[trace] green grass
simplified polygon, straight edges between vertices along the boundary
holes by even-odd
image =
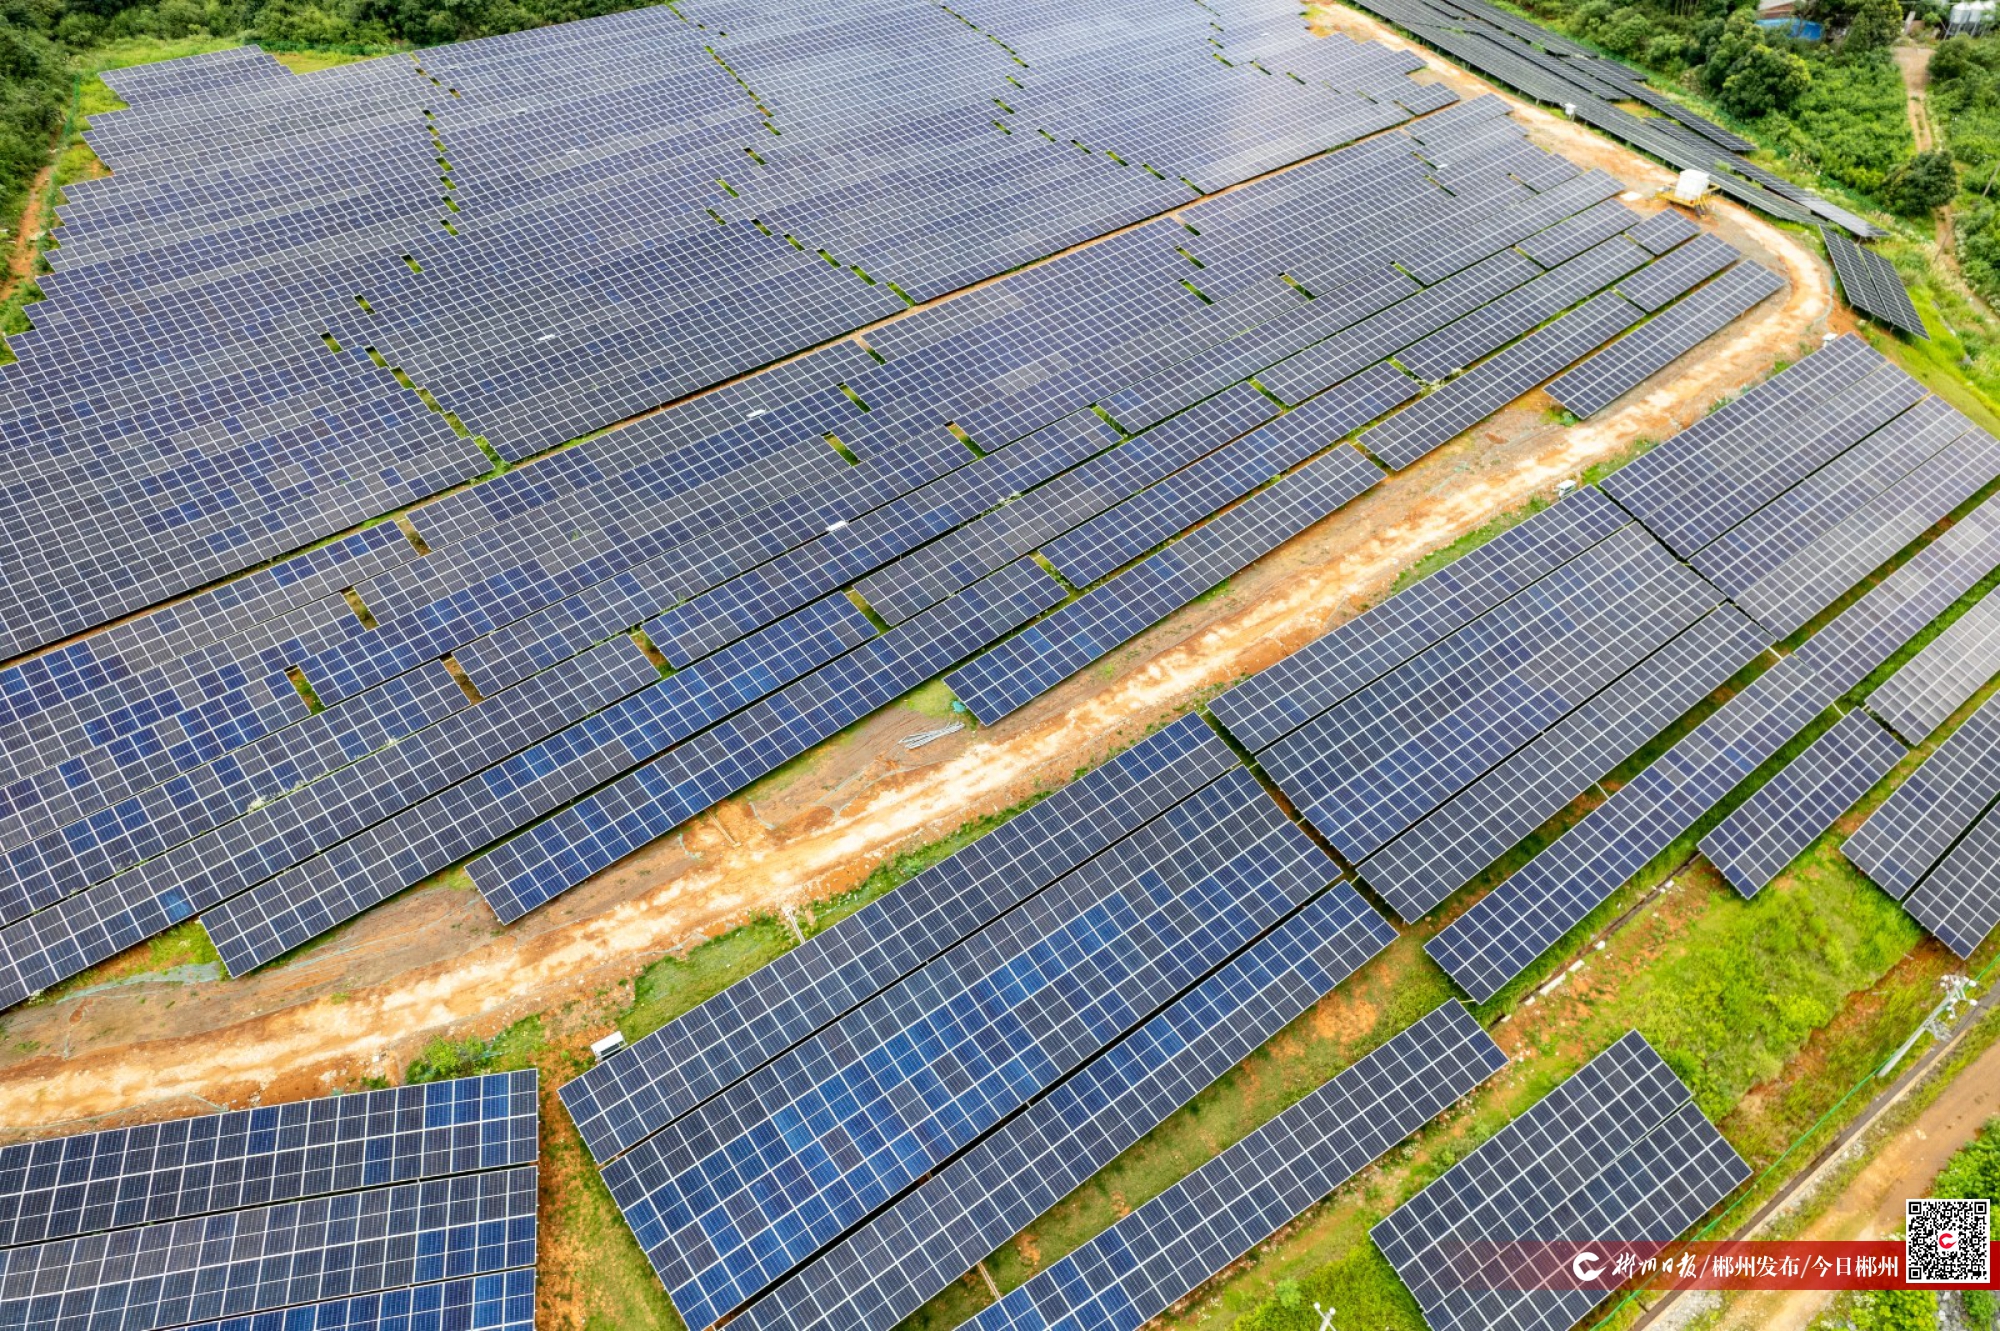
[[[220,956],[205,929],[198,920],[190,919],[149,939],[143,944],[52,986],[30,1001],[33,1006],[58,1002],[77,993],[102,985],[144,976],[162,974],[190,966],[220,965]]]
[[[897,707],[944,721],[956,720],[969,721],[969,713],[954,710],[955,695],[943,679],[939,678],[919,687],[899,700]]]

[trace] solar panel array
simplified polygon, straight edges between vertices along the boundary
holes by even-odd
[[[1722,193],[1781,220],[1816,226],[1826,221],[1865,239],[1881,234],[1864,219],[1751,163],[1746,156],[1756,146],[1647,86],[1640,72],[1575,44],[1542,24],[1483,0],[1363,0],[1362,7],[1484,75],[1544,104],[1556,107],[1677,168],[1704,170]],[[1658,114],[1636,115],[1617,104],[1637,100]]]
[[[1893,264],[1878,253],[1858,247],[1845,233],[1822,227],[1821,234],[1842,290],[1851,305],[1864,314],[1912,336],[1928,339],[1928,331]]]
[[[1925,740],[2000,671],[2000,600],[1989,596],[1980,600],[1929,643],[1890,678],[1868,696],[1867,707],[1912,745]]]
[[[1496,98],[1459,106],[1440,95],[1418,124],[1303,163],[872,330],[571,447],[328,545],[0,672],[0,1002],[15,1002],[190,916],[202,917],[232,974],[252,968],[460,861],[504,921],[516,918],[910,689],[948,671],[979,717],[1007,714],[1371,486],[1380,470],[1342,442],[1421,392],[1388,358],[1436,334],[1450,337],[1454,359],[1493,355],[1388,421],[1424,422],[1403,461],[1557,368],[1546,345],[1620,300],[1606,295],[1508,347],[1511,338],[1688,239],[1613,202],[1619,183],[1532,147]],[[514,78],[545,67],[536,41],[557,43],[583,80],[682,21],[670,14],[479,46]],[[208,142],[205,75],[175,95],[111,119],[137,189],[156,160],[184,164],[182,132]],[[248,138],[288,143],[302,104],[331,126],[364,104],[391,118],[403,92],[331,106],[299,93],[323,86],[243,56],[223,83],[275,117]],[[1407,120],[1410,58],[1334,41],[1287,69],[1309,83],[1312,59],[1385,79],[1355,105]],[[518,132],[518,111],[445,74],[471,47],[426,53],[418,97],[476,103]],[[273,207],[313,198],[318,176],[274,182]],[[1039,88],[1008,58],[1007,113]]]
[[[1175,1184],[965,1323],[982,1331],[1052,1331],[1091,1327],[1139,1328],[1337,1187],[1507,1064],[1505,1054],[1456,1001],[1439,1007]]]
[[[1741,895],[1754,896],[1898,764],[1908,751],[1866,713],[1858,709],[1848,713],[1739,806],[1701,840],[1700,849]]]
[[[9,655],[254,564],[490,469],[476,437],[514,461],[979,279],[1408,118],[1397,97],[1434,110],[1439,93],[1408,82],[1416,58],[1340,39],[1310,42],[1282,5],[1238,6],[1220,32],[1205,11],[1154,24],[1077,22],[1071,8],[1043,4],[1011,12],[1003,39],[936,6],[885,0],[830,11],[735,0],[695,21],[672,9],[631,12],[294,77],[259,53],[232,80],[125,80],[135,108],[97,116],[89,140],[115,173],[68,192],[61,252],[6,385],[17,463],[45,461],[43,495],[13,501],[10,532],[62,530],[41,518],[89,505],[98,516],[55,539],[22,537],[6,548]],[[130,436],[158,463],[112,468],[112,441]],[[923,51],[923,78],[904,77],[912,49]]]
[[[607,1164],[604,1180],[689,1326],[705,1326],[765,1290],[857,1222],[1201,980],[1340,876],[1333,864],[1241,769],[1229,773],[932,962]]]
[[[1140,742],[980,839],[656,1031],[630,1044],[561,1089],[562,1098],[596,1159],[603,1161],[678,1118],[754,1069],[917,968],[1238,764],[1234,754],[1198,717],[1187,716]]]
[[[1881,885],[1900,896],[1906,894],[2000,792],[2000,703],[1990,699],[1946,739],[1848,841],[1845,853]]]
[[[1764,300],[1784,289],[1782,280],[1759,264],[1744,262],[1587,359],[1548,386],[1554,400],[1581,418],[1598,412]]]
[[[1070,1079],[809,1264],[731,1323],[747,1327],[868,1328],[894,1325],[937,1294],[1283,1028],[1394,939],[1394,930],[1345,884],[1336,886]]]
[[[1581,491],[1215,700],[1210,710],[1312,823],[1405,920],[1425,916],[1724,684],[2000,476],[2000,445],[1855,338],[1842,338],[1613,474],[1601,488]],[[1427,951],[1476,999],[1490,998],[1992,569],[1990,504],[1973,512],[1706,719],[1427,943]],[[1713,833],[1707,847],[1740,889],[1756,891],[1891,766],[1903,748],[1865,716],[1845,723]],[[1911,678],[1948,677],[1939,701],[1963,700],[1978,670],[1946,663],[1980,638],[1977,618]],[[1677,282],[1699,281],[1728,257],[1685,244]],[[1959,832],[1986,806],[1981,800],[1954,825]]]
[[[0,1300],[9,1326],[39,1331],[114,1324],[130,1331],[201,1326],[247,1331],[294,1327],[527,1329],[533,1326],[539,1093],[536,1073],[525,1071],[394,1088],[18,1144],[0,1150]]]
[[[1502,1326],[1571,1327],[1614,1290],[1618,1282],[1584,1289],[1508,1289],[1500,1261],[1463,1246],[1519,1240],[1631,1243],[1672,1241],[1750,1176],[1750,1169],[1692,1101],[1688,1088],[1635,1030],[1606,1049],[1373,1228],[1370,1236],[1412,1293],[1432,1331],[1475,1331]]]

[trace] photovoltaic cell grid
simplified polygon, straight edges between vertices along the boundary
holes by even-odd
[[[1405,920],[1414,921],[1429,912],[1715,691],[1771,645],[1771,635],[1731,606],[1724,604],[1359,865],[1358,872]]]
[[[1850,304],[1863,313],[1898,330],[1928,340],[1928,332],[1893,264],[1877,253],[1859,247],[1845,234],[1832,228],[1821,227],[1821,234],[1842,289]]]
[[[1951,734],[1843,844],[1843,853],[1875,882],[1900,900],[1908,895],[2000,794],[2000,699],[1989,700]]]
[[[318,1099],[17,1145],[0,1152],[0,1212],[6,1227],[0,1262],[0,1324],[39,1331],[112,1324],[137,1331],[203,1325],[237,1331],[332,1327],[405,1331],[524,1330],[533,1327],[538,1074],[522,1071]]]
[[[50,1331],[114,1317],[119,1327],[152,1331],[306,1304],[323,1303],[534,1266],[536,1168],[524,1167],[413,1183],[110,1232],[0,1251],[0,1305],[9,1311],[8,1325],[27,1331]]]
[[[0,1248],[252,1206],[533,1162],[537,1159],[537,1074],[525,1071],[378,1090],[22,1143],[0,1148]]]
[[[1141,742],[978,840],[654,1032],[617,1052],[561,1089],[562,1098],[597,1160],[603,1161],[681,1116],[713,1094],[902,977],[1236,765],[1235,755],[1198,717],[1189,715]]]
[[[1173,1186],[967,1322],[981,1331],[1082,1331],[1087,1327],[1135,1331],[1506,1065],[1505,1055],[1462,1006],[1452,1001],[1433,1011]]]
[[[1579,418],[1594,415],[1760,302],[1783,289],[1783,281],[1762,266],[1745,261],[1683,299],[1550,383],[1549,395]]]
[[[23,996],[204,909],[233,972],[252,967],[445,865],[542,819],[532,855],[504,847],[473,870],[503,918],[512,918],[669,826],[652,815],[649,781],[700,772],[667,807],[692,814],[729,791],[752,766],[721,761],[703,726],[747,734],[827,691],[867,698],[922,682],[893,641],[851,649],[867,630],[831,593],[856,579],[895,622],[1040,545],[1063,571],[1090,581],[1193,524],[1197,534],[1132,568],[1047,632],[1065,639],[1033,672],[1003,672],[1013,705],[1167,613],[1339,502],[1366,475],[1346,453],[1323,458],[1203,526],[1201,519],[1404,399],[1412,389],[1381,357],[1537,271],[1506,247],[1602,201],[1618,184],[1525,149],[1497,100],[1462,117],[1488,140],[1481,153],[1548,186],[1501,209],[1439,193],[1399,134],[1324,158],[1191,210],[1202,235],[1157,223],[888,327],[875,340],[886,364],[846,342],[416,511],[429,555],[386,526],[112,631],[110,657],[92,639],[28,669],[0,720],[12,773],[0,842],[19,878],[0,907],[0,996]],[[1299,410],[1232,444],[1272,413],[1267,398],[1230,380],[1331,335],[1341,369],[1291,372]],[[1138,379],[1150,414],[1226,390],[1124,443],[1086,407]],[[1357,203],[1338,223],[1376,248],[1342,276],[1285,258],[1272,244],[1338,247],[1319,199]],[[1068,291],[1084,278],[1112,302],[1092,313],[1101,341],[1052,377],[1037,359],[1067,339]],[[762,762],[802,752],[825,725],[817,713],[750,747]],[[639,622],[682,673],[655,685],[641,655],[615,635]],[[437,658],[449,652],[487,699],[473,708]],[[969,655],[1006,629],[979,609],[983,626],[953,640]],[[1220,302],[1204,308],[1168,275],[1193,271]],[[1315,272],[1315,301],[1275,279],[1286,268]],[[296,670],[331,707],[309,715],[287,671]],[[1441,281],[1420,293],[1387,266],[1392,258]],[[1441,121],[1422,152],[1455,155],[1453,132]],[[982,383],[1007,386],[970,411],[952,404]],[[941,425],[948,419],[974,434],[974,451]],[[1412,190],[1442,203],[1412,212]]]
[[[1496,993],[1636,872],[1727,796],[1747,776],[2000,563],[2000,506],[1990,502],[1969,513],[1714,713],[1669,751],[1430,941],[1425,948],[1462,986],[1482,999]],[[1987,801],[1967,811],[1952,805],[1949,818],[1913,806],[1909,822],[1934,842],[1941,825],[1962,829]],[[1900,897],[1943,848],[1941,844],[1925,864],[1906,863],[1914,852],[1894,853],[1899,871],[1883,884]],[[1880,883],[1882,875],[1855,856],[1856,833],[1842,848]],[[1870,819],[1880,820],[1894,798]]]
[[[1792,608],[1776,618],[1789,628],[1830,603],[1994,476],[1992,442],[1855,339],[1842,339],[1613,477],[1618,498],[1696,555],[1726,537],[1725,586],[1778,588]],[[1517,875],[1431,941],[1427,948],[1475,996],[1488,998],[1648,860],[1978,579],[1988,519],[1980,509],[1966,533],[1928,549],[1816,636],[1796,658],[1767,673]],[[1380,796],[1350,800],[1369,819],[1435,786],[1370,839],[1337,841],[1406,919],[1425,913],[1772,641],[1733,608],[1678,644],[1677,654],[1710,683],[1667,710],[1668,683],[1636,661],[1589,714],[1597,734],[1550,731],[1565,710],[1592,702],[1587,692],[1526,732],[1485,760],[1469,762],[1505,707],[1490,702],[1401,761]],[[1296,765],[1287,793],[1320,826],[1344,827],[1348,817],[1320,804],[1371,760],[1348,753],[1372,724],[1368,688],[1487,608],[1454,617],[1385,659],[1363,665],[1373,618],[1421,622],[1454,587],[1420,584],[1214,703],[1213,712],[1283,783]],[[1505,673],[1492,670],[1429,698],[1430,707],[1468,700]],[[1476,581],[1485,561],[1474,555],[1459,576]],[[1518,653],[1533,653],[1532,634],[1509,644]],[[1515,538],[1527,547],[1537,529],[1531,522]],[[1422,726],[1389,706],[1398,727]],[[1562,505],[1536,523],[1561,521]],[[1503,563],[1505,545],[1485,558]],[[1669,640],[1686,625],[1668,622]]]
[[[185,1331],[534,1331],[535,1271],[525,1269],[390,1291],[290,1309],[239,1315],[197,1324]]]
[[[1672,1241],[1750,1176],[1749,1167],[1692,1102],[1689,1091],[1636,1030],[1616,1042],[1372,1229],[1374,1242],[1413,1294],[1433,1331],[1477,1331],[1494,1326],[1570,1327],[1616,1288],[1532,1291],[1485,1288],[1503,1274],[1482,1265],[1474,1245],[1517,1240]]]
[[[1260,764],[1300,812],[1352,863],[1362,860],[1708,613],[1721,598],[1636,527],[1612,537],[1258,755]]]
[[[1350,887],[1339,883],[1218,972],[930,1179],[745,1310],[737,1321],[746,1327],[853,1328],[857,1331],[894,1324],[909,1315],[1289,1023],[1391,941],[1395,933]]]
[[[1972,606],[1868,697],[1866,707],[1912,745],[1923,742],[2000,670],[2000,599],[1988,596]]]
[[[1845,716],[1720,823],[1699,843],[1702,851],[1742,896],[1753,897],[1894,767],[1908,753],[1904,746],[1860,709]]]
[[[1206,16],[1153,28],[1112,24],[1087,34],[1050,6],[1014,14],[1010,41],[1041,73],[1002,120],[993,115],[1015,57],[940,9],[882,0],[835,16],[732,3],[703,29],[677,15],[613,16],[295,79],[253,60],[220,77],[131,80],[136,109],[101,117],[91,139],[116,176],[70,197],[63,249],[9,394],[23,454],[80,458],[119,424],[180,445],[189,465],[149,478],[64,463],[44,478],[103,515],[60,541],[12,549],[6,615],[18,651],[257,562],[486,470],[480,450],[363,350],[373,350],[513,460],[903,308],[895,288],[921,300],[1186,201],[1185,176],[1211,190],[1407,119],[1394,94],[1430,110],[1448,98],[1406,82],[1412,59],[1342,40],[1306,44],[1303,30],[1260,13],[1227,34],[1238,61],[1211,61]],[[891,75],[913,39],[926,50],[928,99]],[[203,393],[167,394],[173,369],[202,376]],[[1101,83],[1111,60],[1128,73],[1114,102]],[[265,485],[291,489],[266,512],[251,499]],[[937,201],[921,220],[905,207],[914,189]],[[102,297],[106,290],[156,295],[143,307]],[[303,483],[276,464],[311,454]],[[553,276],[523,259],[566,254]],[[54,496],[9,512],[29,523]]]
[[[1337,869],[1272,803],[1253,778],[1240,770],[1225,776],[944,956],[607,1165],[606,1182],[689,1326],[704,1326],[762,1291],[868,1213],[1195,983],[1339,876]]]
[[[1743,155],[1755,146],[1647,86],[1640,72],[1581,48],[1539,23],[1480,0],[1369,0],[1361,6],[1478,71],[1548,105],[1569,108],[1572,115],[1676,167],[1707,171],[1716,187],[1738,201],[1784,220],[1814,225],[1826,220],[1865,239],[1880,234],[1865,220],[1753,165]],[[1615,103],[1639,100],[1661,115],[1637,117]]]

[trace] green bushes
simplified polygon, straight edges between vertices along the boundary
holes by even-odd
[[[64,53],[56,43],[38,32],[8,22],[0,14],[0,215],[10,220],[18,216],[35,175],[49,163],[52,143],[66,112],[70,89]]]
[[[1718,37],[1708,49],[1700,77],[1704,85],[1731,114],[1747,120],[1791,109],[1814,87],[1813,72],[1801,55],[1773,44],[1753,20],[1753,10],[1737,10],[1729,16]]]
[[[1910,158],[1913,142],[1906,111],[1906,95],[1897,67],[1877,51],[1856,56],[1838,55],[1814,60],[1810,84],[1777,131],[1779,139],[1793,157],[1815,164],[1824,176],[1886,202],[1886,187]]]

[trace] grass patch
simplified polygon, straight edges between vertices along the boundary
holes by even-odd
[[[294,50],[270,50],[273,58],[296,74],[304,75],[377,57],[384,52],[363,53],[354,50],[301,48]]]
[[[898,701],[897,707],[944,721],[969,719],[969,714],[954,710],[955,694],[941,677],[915,689]]]

